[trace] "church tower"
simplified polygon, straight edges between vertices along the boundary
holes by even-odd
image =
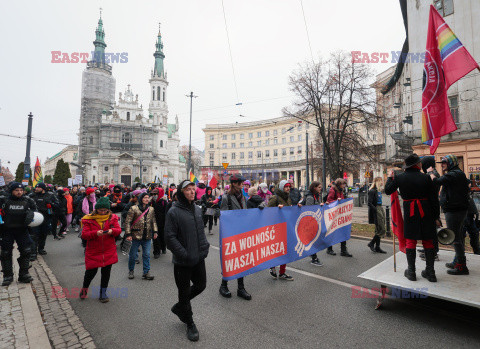
[[[164,60],[165,56],[163,52],[163,46],[161,33],[159,24],[159,30],[155,47],[156,49],[153,55],[155,57],[154,68],[151,73],[151,77],[149,81],[150,85],[149,117],[153,120],[154,127],[158,130],[154,139],[154,153],[159,155],[160,158],[165,157],[166,159],[167,151],[167,142],[168,134],[167,127],[168,115],[167,94],[167,85],[168,87],[167,75],[164,69]]]
[[[91,158],[98,155],[100,148],[100,125],[102,113],[106,113],[112,110],[115,103],[115,80],[112,74],[112,68],[109,64],[105,63],[105,49],[107,45],[104,40],[105,34],[103,27],[103,23],[100,12],[100,17],[95,32],[94,51],[91,58],[82,74],[81,107],[79,138],[79,153],[78,164],[84,167],[77,169],[77,174],[83,174],[84,178],[91,168]]]

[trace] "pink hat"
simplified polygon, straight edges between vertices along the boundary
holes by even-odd
[[[141,190],[136,190],[131,193],[133,194],[131,195],[136,196],[140,194],[144,192]]]

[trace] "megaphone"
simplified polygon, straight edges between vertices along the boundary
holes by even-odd
[[[38,212],[34,212],[33,215],[33,219],[30,224],[27,225],[30,227],[36,227],[42,224],[44,220],[44,216],[40,213]]]
[[[450,245],[454,242],[455,238],[455,234],[451,229],[445,228],[441,228],[437,230],[437,237],[439,242],[444,245]]]

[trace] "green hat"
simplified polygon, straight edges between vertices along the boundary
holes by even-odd
[[[106,197],[102,197],[98,199],[95,206],[95,209],[102,209],[102,208],[106,209],[110,209],[110,204],[111,206],[110,200]]]

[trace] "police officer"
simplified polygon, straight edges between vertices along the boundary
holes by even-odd
[[[421,172],[421,160],[417,154],[412,154],[405,159],[404,172],[396,175],[391,171],[385,187],[385,194],[390,195],[398,189],[403,200],[404,230],[404,236],[406,240],[406,255],[408,264],[408,268],[404,274],[406,278],[412,281],[416,281],[415,265],[417,240],[422,240],[426,261],[426,269],[420,274],[432,283],[437,281],[434,268],[435,254],[433,239],[436,234],[436,227],[441,225],[439,218],[440,214],[438,198],[436,190],[431,179],[428,175]]]
[[[235,174],[230,177],[231,186],[228,192],[223,195],[222,198],[220,210],[230,210],[247,209],[246,200],[242,192],[242,188],[245,178],[240,175]],[[238,283],[237,296],[242,298],[246,300],[251,300],[252,296],[245,290],[244,285],[244,277],[237,278]],[[228,280],[223,279],[219,290],[220,294],[224,297],[229,298],[231,297],[231,293],[228,288]]]
[[[13,270],[12,253],[14,241],[16,242],[21,256],[17,259],[19,266],[19,276],[18,281],[24,283],[29,283],[32,279],[28,272],[31,249],[31,241],[27,230],[27,226],[33,219],[33,213],[36,209],[35,202],[30,198],[24,195],[23,184],[16,182],[10,183],[10,196],[0,199],[0,207],[2,207],[2,214],[3,220],[0,245],[1,248],[0,257],[4,276],[2,286],[9,286],[13,281]]]
[[[31,235],[33,241],[32,248],[32,252],[29,260],[36,260],[38,249],[38,254],[42,255],[46,255],[45,246],[46,239],[50,231],[54,212],[58,206],[58,202],[55,196],[51,193],[47,193],[47,188],[45,183],[38,183],[35,187],[35,191],[29,196],[34,200],[38,210],[44,217],[43,223],[39,226],[33,228]]]

